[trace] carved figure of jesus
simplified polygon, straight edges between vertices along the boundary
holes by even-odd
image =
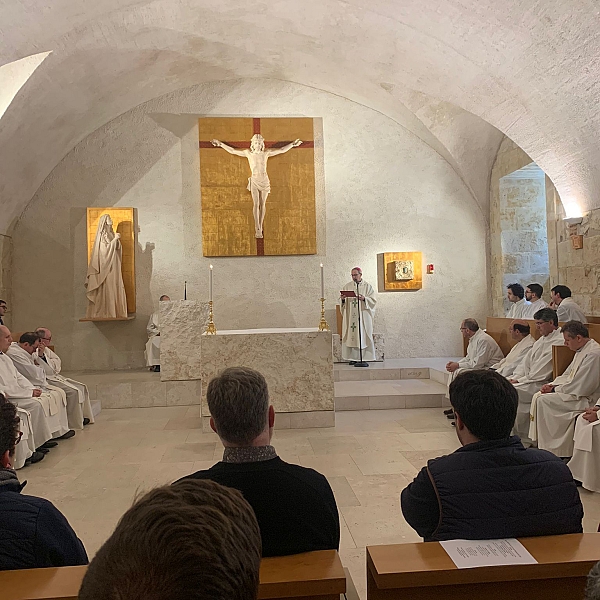
[[[251,193],[253,201],[253,212],[255,223],[255,238],[263,238],[263,226],[266,210],[266,201],[270,191],[270,182],[267,172],[267,161],[269,157],[285,153],[293,148],[301,145],[302,141],[298,139],[280,148],[265,149],[264,138],[259,134],[255,134],[251,139],[250,149],[238,150],[216,139],[211,142],[214,146],[222,148],[232,155],[244,157],[248,159],[251,171],[247,188]]]

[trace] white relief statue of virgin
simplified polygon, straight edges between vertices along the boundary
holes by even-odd
[[[127,300],[121,271],[122,259],[122,247],[119,233],[114,233],[112,219],[108,214],[103,214],[100,218],[86,277],[85,285],[88,302],[86,318],[96,319],[127,318]]]

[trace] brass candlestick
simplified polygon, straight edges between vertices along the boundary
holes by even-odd
[[[319,331],[330,331],[330,327],[325,319],[325,315],[324,306],[325,298],[320,298],[321,304],[321,317],[319,325]]]
[[[208,335],[216,335],[217,331],[215,325],[213,321],[213,302],[211,299],[209,302],[209,320],[205,334]]]

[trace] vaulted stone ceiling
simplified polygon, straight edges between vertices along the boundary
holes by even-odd
[[[0,65],[42,52],[52,52],[21,89],[0,121],[0,231],[8,231],[54,166],[86,135],[136,105],[169,92],[208,81],[254,77],[289,80],[338,94],[387,114],[419,135],[452,163],[485,211],[490,163],[501,135],[481,119],[510,137],[526,151],[554,181],[565,203],[577,202],[583,210],[600,206],[599,92],[600,88],[600,14],[596,0],[328,0],[218,0],[0,0]]]

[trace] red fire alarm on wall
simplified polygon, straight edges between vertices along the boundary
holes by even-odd
[[[426,270],[427,274],[433,274],[434,272],[434,266],[433,264],[429,264],[426,266]]]

